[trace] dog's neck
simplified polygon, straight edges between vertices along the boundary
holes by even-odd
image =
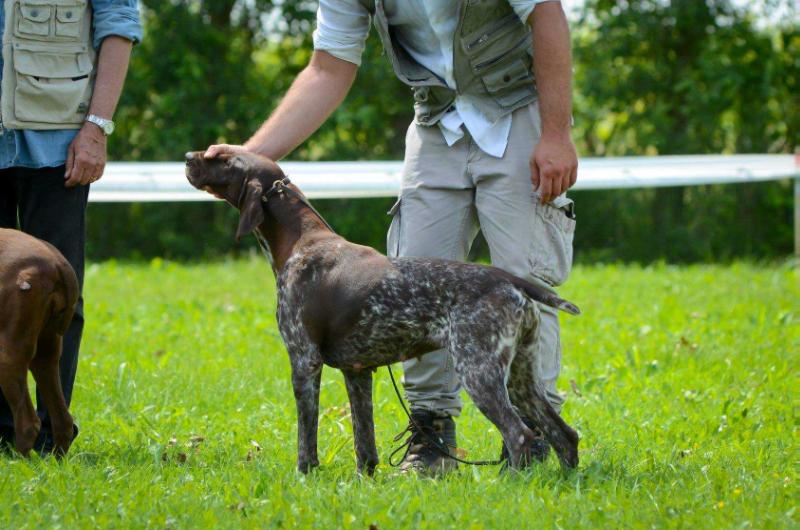
[[[266,250],[274,272],[277,277],[289,258],[317,235],[333,233],[311,208],[293,194],[283,192],[272,195],[264,206],[265,220],[256,230],[256,236],[262,245],[267,244]],[[292,184],[288,184],[295,193],[300,194],[300,190]]]

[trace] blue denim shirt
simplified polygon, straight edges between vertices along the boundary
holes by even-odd
[[[29,168],[56,167],[65,164],[68,147],[78,132],[78,129],[62,130],[19,130],[1,129],[0,134],[0,169],[12,167],[25,167]],[[110,36],[119,36],[137,43],[142,39],[142,29],[139,17],[138,0],[91,0],[93,11],[93,45],[98,51],[104,38]],[[0,40],[2,40],[5,23],[4,2],[0,1]],[[0,55],[0,80],[2,77],[3,61]]]

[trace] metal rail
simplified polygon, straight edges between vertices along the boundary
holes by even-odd
[[[574,189],[589,190],[682,186],[759,182],[794,179],[795,219],[795,252],[800,257],[800,155],[712,155],[708,156],[682,156],[587,158],[581,160],[578,182]],[[397,196],[401,186],[402,162],[283,162],[282,168],[310,199],[390,197]],[[118,162],[109,164],[104,178],[92,187],[89,199],[94,202],[192,202],[217,200],[210,195],[195,189],[187,182],[183,163],[142,163]]]

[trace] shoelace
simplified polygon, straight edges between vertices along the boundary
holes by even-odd
[[[393,387],[403,410],[409,419],[409,424],[405,430],[395,437],[395,442],[408,432],[413,433],[405,443],[393,451],[389,458],[389,462],[393,467],[397,467],[401,464],[392,464],[392,458],[405,447],[406,451],[400,462],[404,460],[410,450],[412,445],[413,435],[418,434],[426,440],[432,447],[438,451],[445,457],[467,465],[483,466],[498,465],[505,463],[501,460],[481,461],[473,461],[465,460],[451,454],[443,440],[433,430],[434,436],[430,435],[415,421],[404,402],[392,370],[391,365],[387,365],[387,367]]]
[[[427,446],[436,451],[449,456],[451,446],[444,441],[433,428],[427,427],[423,427],[418,430],[416,423],[412,420],[407,424],[406,428],[393,438],[393,442],[399,442],[404,436],[408,435],[401,445],[394,449],[389,458],[389,464],[393,467],[399,467],[405,460],[409,453],[413,450],[417,450]],[[394,457],[403,450],[405,451],[399,461],[395,462]]]

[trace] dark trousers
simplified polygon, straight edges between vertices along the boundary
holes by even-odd
[[[66,188],[64,184],[65,167],[31,169],[23,168],[0,169],[0,228],[15,228],[55,245],[76,271],[82,291],[84,272],[84,266],[86,214],[89,186]],[[62,387],[68,406],[71,400],[77,368],[79,349],[84,324],[83,299],[81,295],[73,320],[63,340],[63,352],[60,361],[60,375]],[[37,409],[42,422],[42,432],[36,446],[46,448],[52,444],[49,421],[43,402],[37,392]],[[7,429],[13,426],[12,414],[4,398],[0,392],[0,427]]]

